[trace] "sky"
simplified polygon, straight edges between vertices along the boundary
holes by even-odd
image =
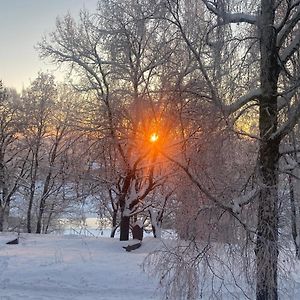
[[[60,70],[55,66],[46,61],[40,59],[38,51],[34,48],[41,40],[43,36],[55,29],[56,16],[63,16],[69,12],[74,17],[78,16],[80,9],[85,8],[91,11],[95,11],[98,0],[0,0],[0,77],[6,87],[13,87],[20,91],[25,88],[36,78],[39,71],[44,71],[53,72],[58,79],[62,80],[64,76]]]

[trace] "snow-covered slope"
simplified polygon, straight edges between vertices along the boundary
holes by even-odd
[[[104,238],[90,238],[75,236],[65,236],[22,234],[18,245],[6,245],[6,242],[15,237],[11,234],[0,234],[0,299],[12,300],[25,299],[50,299],[95,300],[126,299],[130,300],[141,299],[145,300],[152,299],[159,299],[159,292],[157,288],[157,282],[142,271],[141,265],[146,255],[158,245],[159,241],[149,238],[144,239],[142,247],[132,252],[126,252],[122,247],[128,242],[120,242],[116,239]]]

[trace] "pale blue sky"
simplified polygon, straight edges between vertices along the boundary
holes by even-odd
[[[69,12],[74,16],[78,16],[80,9],[84,7],[91,11],[95,11],[98,0],[0,0],[0,77],[3,81],[5,86],[14,87],[19,91],[30,83],[37,75],[38,71],[51,71],[56,68],[52,65],[39,59],[38,52],[33,48],[41,39],[44,34],[52,31],[55,27],[55,21],[57,16],[62,16]],[[56,71],[55,74],[60,80],[64,77]]]

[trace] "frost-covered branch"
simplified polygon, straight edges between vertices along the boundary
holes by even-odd
[[[300,115],[300,102],[298,102],[293,105],[290,110],[290,114],[288,119],[276,132],[272,134],[270,138],[273,139],[277,139],[282,140],[294,127],[297,123],[299,119]]]
[[[291,7],[288,7],[286,16],[285,17],[282,21],[282,23],[278,26],[277,30],[279,30],[279,33],[277,37],[277,43],[278,47],[282,46],[288,35],[291,33],[295,26],[300,20],[300,5],[299,7],[300,1],[296,1]],[[289,21],[288,19],[289,17],[293,8],[294,8],[297,7],[297,10],[293,16]]]
[[[225,204],[216,197],[206,188],[200,183],[190,171],[188,167],[183,165],[183,164],[170,157],[166,154],[162,153],[165,157],[178,166],[184,171],[189,178],[207,198],[211,201],[217,206],[225,211],[229,212],[232,216],[236,218],[245,228],[246,226],[240,219],[238,215],[242,206],[244,206],[250,203],[252,199],[256,196],[259,190],[257,187],[245,195],[236,199],[231,202],[233,203],[229,205]]]
[[[244,95],[231,104],[223,106],[223,111],[228,114],[230,114],[238,110],[243,106],[251,101],[253,101],[259,99],[261,95],[261,89],[259,88],[255,89],[253,89],[249,91],[246,95]]]
[[[283,92],[278,95],[277,101],[277,105],[278,111],[279,111],[288,106],[289,105],[290,105],[292,99],[295,95],[300,85],[300,82],[297,82],[296,84],[290,87]]]
[[[280,57],[282,63],[285,64],[288,62],[288,61],[297,50],[299,50],[300,46],[300,29],[298,29],[297,32],[296,32],[292,42],[291,42],[289,46],[284,49]]]
[[[217,3],[210,1],[206,0],[202,0],[210,12],[223,19],[224,24],[235,23],[241,23],[256,24],[257,22],[257,18],[256,16],[244,13],[230,13],[225,11],[218,8],[217,7]]]

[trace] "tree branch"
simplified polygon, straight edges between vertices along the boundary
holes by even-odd
[[[296,32],[296,33],[293,40],[288,47],[287,47],[283,50],[281,56],[280,54],[280,59],[283,64],[286,64],[287,62],[298,49],[299,49],[300,45],[300,30],[299,28]]]
[[[288,6],[287,12],[285,17],[280,24],[277,29],[279,33],[278,34],[277,39],[277,43],[278,47],[281,47],[289,34],[290,34],[295,27],[295,25],[299,22],[300,18],[300,6],[299,8],[300,1],[298,1],[298,2],[289,7]],[[296,7],[297,5],[297,11],[296,11],[293,17],[289,20],[288,19],[291,13],[292,9]]]
[[[294,104],[291,108],[291,113],[288,120],[274,133],[272,134],[270,138],[273,139],[277,139],[282,140],[293,128],[299,120],[300,114],[300,100],[299,102]]]
[[[219,9],[210,1],[206,0],[202,0],[210,12],[211,12],[222,19],[224,23],[222,24],[237,23],[241,23],[256,24],[257,22],[257,17],[253,15],[242,13],[229,13]]]
[[[230,114],[236,111],[246,104],[250,102],[251,101],[259,99],[261,95],[261,89],[259,88],[255,89],[253,89],[249,91],[246,95],[244,95],[238,99],[233,103],[228,105],[226,105],[223,107],[223,111],[228,114]]]

